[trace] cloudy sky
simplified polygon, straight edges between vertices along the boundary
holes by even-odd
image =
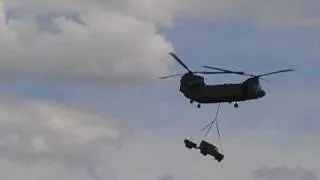
[[[132,0],[4,0],[0,18],[0,87],[0,130],[0,179],[95,180],[183,180],[204,179],[275,180],[320,180],[319,136],[320,124],[319,119],[320,77],[320,2],[316,0],[273,0],[265,2],[257,0]],[[200,129],[214,117],[217,105],[205,105],[199,110],[178,92],[179,78],[162,80],[156,77],[186,71],[167,55],[171,51],[176,52],[191,69],[199,70],[204,64],[258,74],[285,68],[295,68],[295,72],[268,77],[270,82],[261,82],[267,94],[262,100],[241,102],[237,110],[230,104],[222,104],[220,120],[221,142],[217,139],[216,133],[212,132],[206,139],[220,146],[226,158],[220,164],[211,158],[205,158],[198,152],[185,149],[183,139],[187,137],[200,141],[203,135]],[[233,75],[215,76],[206,76],[206,83],[242,82],[245,78]]]

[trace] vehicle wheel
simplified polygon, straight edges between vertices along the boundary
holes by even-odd
[[[200,151],[202,155],[207,156],[207,153],[204,151],[202,150]]]

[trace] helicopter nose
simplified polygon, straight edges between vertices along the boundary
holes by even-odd
[[[259,90],[259,95],[260,97],[264,97],[266,94],[267,93],[263,90],[261,90],[260,92]]]

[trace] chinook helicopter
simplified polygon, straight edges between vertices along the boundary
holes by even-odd
[[[226,70],[227,69],[218,68],[210,66],[202,66],[205,68],[216,70],[218,71],[213,72],[194,72],[189,69],[175,53],[171,52],[169,54],[183,67],[189,72],[183,73],[161,77],[160,79],[172,78],[173,77],[182,76],[180,80],[180,86],[179,90],[185,97],[189,99],[191,104],[194,102],[198,103],[197,107],[200,108],[201,104],[218,103],[234,103],[234,107],[237,108],[238,106],[238,102],[259,99],[265,96],[266,92],[261,88],[260,81],[261,77],[284,72],[295,71],[292,69],[286,69],[263,74],[257,75],[248,74],[243,72]],[[225,84],[221,84],[209,85],[204,82],[204,77],[196,74],[235,74],[247,76],[251,77],[239,83]]]

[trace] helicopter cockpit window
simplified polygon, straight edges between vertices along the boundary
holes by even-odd
[[[259,84],[255,84],[254,86],[253,84],[253,90],[257,93],[261,92],[262,91],[263,91],[260,85]]]
[[[258,91],[262,91],[262,89],[260,85],[257,85],[257,89]]]
[[[260,88],[260,86],[256,84],[255,84],[252,86],[254,91],[257,92],[259,92]]]
[[[256,91],[257,90],[261,89],[260,88],[260,87],[257,83],[255,86]]]

